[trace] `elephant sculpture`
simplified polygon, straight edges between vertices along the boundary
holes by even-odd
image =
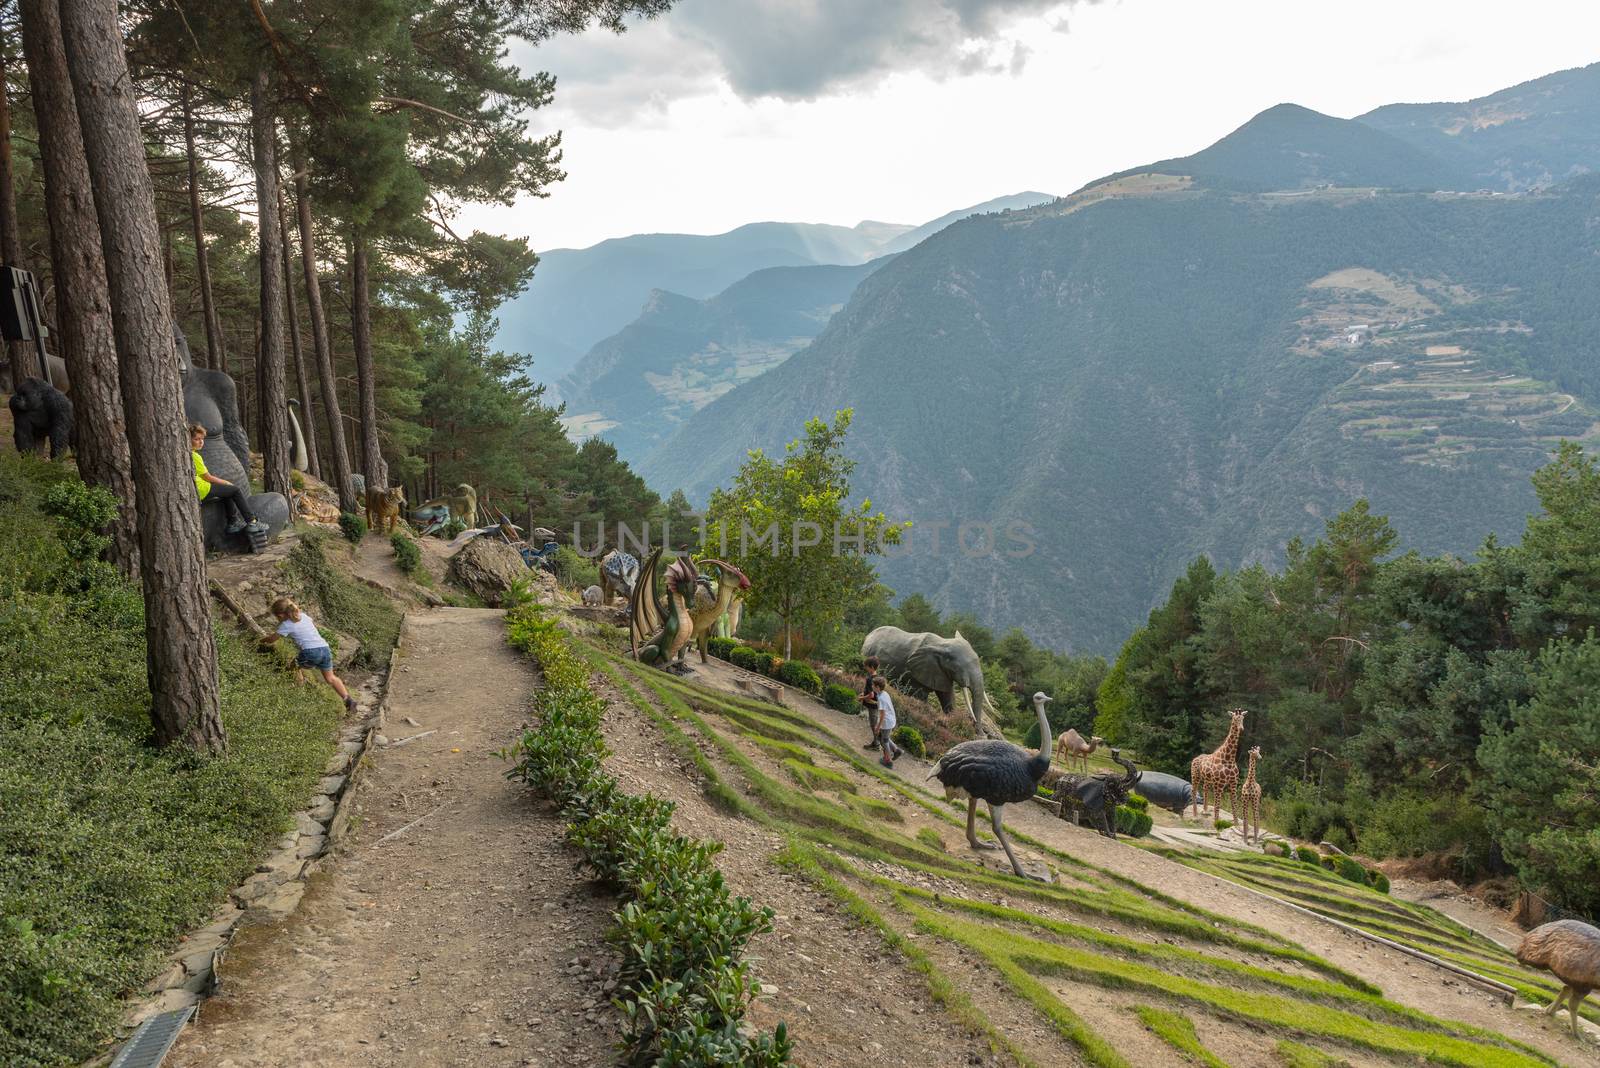
[[[249,441],[239,414],[235,382],[226,372],[193,367],[189,347],[179,325],[173,324],[174,341],[181,370],[186,422],[204,426],[208,434],[201,455],[209,472],[241,487],[246,492],[252,512],[268,527],[267,538],[275,537],[290,520],[289,503],[281,493],[250,493],[249,466]],[[252,552],[250,537],[247,533],[228,534],[225,510],[221,502],[205,502],[200,509],[206,550],[239,553]]]
[[[1193,801],[1193,788],[1188,781],[1177,776],[1151,771],[1145,771],[1139,781],[1137,792],[1153,804],[1181,815]]]
[[[986,695],[981,662],[975,650],[958,632],[951,639],[932,633],[911,633],[892,626],[882,626],[871,631],[862,644],[862,658],[875,657],[879,660],[881,673],[888,679],[905,688],[934,693],[946,713],[953,711],[955,690],[966,690],[970,713],[980,734],[999,738],[998,729],[984,722],[982,711],[987,707],[992,717],[996,711]]]

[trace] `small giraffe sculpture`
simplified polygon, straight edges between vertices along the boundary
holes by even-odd
[[[1247,711],[1242,709],[1230,710],[1231,723],[1228,734],[1219,747],[1211,753],[1198,756],[1191,762],[1191,782],[1193,786],[1196,815],[1209,813],[1220,817],[1222,795],[1228,796],[1231,803],[1230,811],[1237,813],[1238,805],[1237,792],[1239,781],[1237,761],[1238,744]]]
[[[1248,768],[1246,777],[1240,787],[1240,795],[1242,806],[1243,837],[1246,842],[1256,842],[1260,837],[1260,828],[1262,788],[1256,777],[1257,762],[1261,754],[1260,746],[1254,746],[1248,752]]]

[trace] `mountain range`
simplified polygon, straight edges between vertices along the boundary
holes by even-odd
[[[1196,553],[1225,566],[1279,561],[1288,538],[1318,535],[1324,521],[1363,495],[1394,523],[1408,547],[1470,553],[1490,531],[1514,539],[1535,503],[1527,478],[1562,437],[1600,443],[1600,229],[1600,69],[1588,66],[1462,104],[1395,105],[1346,121],[1290,105],[1274,106],[1203,152],[1114,174],[1061,201],[953,223],[869,273],[810,345],[699,409],[637,468],[656,489],[684,488],[697,504],[732,475],[750,448],[779,449],[811,417],[849,406],[857,412],[847,445],[859,491],[888,513],[916,521],[911,550],[883,562],[887,583],[1057,646],[1111,653]],[[1031,554],[968,556],[952,549],[955,524],[1027,527]],[[932,552],[932,534],[944,522],[942,552]]]
[[[505,349],[533,354],[537,377],[550,384],[559,381],[594,345],[630,324],[653,300],[652,293],[658,289],[696,300],[709,298],[753,272],[771,267],[813,265],[855,265],[904,249],[961,215],[1039,202],[1045,194],[1022,194],[979,205],[922,225],[864,221],[852,227],[806,223],[756,222],[717,235],[641,234],[607,240],[585,249],[558,249],[542,252],[535,276],[528,289],[501,309],[497,343]]]

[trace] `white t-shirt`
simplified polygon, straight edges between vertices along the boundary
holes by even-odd
[[[879,730],[891,730],[896,726],[897,722],[894,706],[891,698],[887,690],[879,693],[877,699],[880,712]]]
[[[301,651],[305,650],[328,647],[328,642],[321,636],[309,614],[302,610],[298,621],[288,619],[282,620],[277,628],[277,635],[290,637]]]

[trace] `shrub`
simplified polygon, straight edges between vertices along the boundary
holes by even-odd
[[[1319,857],[1319,865],[1328,871],[1337,873],[1337,863],[1333,855],[1323,855]]]
[[[351,512],[341,512],[339,518],[339,527],[344,537],[352,543],[359,543],[367,532],[367,523],[364,516]]]
[[[291,470],[290,477],[291,485],[294,489],[303,491],[306,486],[306,482],[304,473],[298,470]]]
[[[1313,848],[1308,846],[1300,846],[1295,849],[1294,854],[1296,858],[1302,862],[1315,866],[1321,864],[1321,856],[1319,852]]]
[[[1335,870],[1340,877],[1360,885],[1368,885],[1367,871],[1359,862],[1348,856],[1341,856],[1336,859]]]
[[[401,531],[397,530],[390,535],[390,542],[396,558],[397,565],[402,572],[409,576],[415,573],[421,565],[421,552],[415,541]]]
[[[736,639],[718,636],[714,636],[708,639],[708,651],[710,655],[726,661],[730,659],[730,652],[739,645]]]
[[[769,673],[772,658],[770,654],[749,646],[739,645],[729,651],[727,659],[736,666],[745,670],[761,674]]]
[[[1149,803],[1147,799],[1141,795],[1134,793],[1127,798],[1125,806],[1136,812],[1147,812]]]
[[[1344,806],[1320,795],[1314,787],[1298,782],[1289,782],[1282,790],[1273,806],[1274,821],[1289,837],[1316,842],[1327,841],[1346,849],[1353,847],[1350,831],[1352,822]]]
[[[1390,880],[1383,872],[1375,868],[1367,869],[1367,879],[1368,885],[1379,893],[1386,894],[1390,893]]]
[[[713,861],[722,844],[688,838],[670,831],[673,803],[653,796],[628,796],[601,765],[607,749],[599,727],[605,704],[590,688],[588,663],[573,651],[559,625],[531,603],[507,613],[509,641],[538,660],[545,682],[535,699],[539,723],[508,752],[517,763],[510,774],[560,806],[571,844],[579,848],[589,869],[621,890],[624,903],[608,936],[623,952],[616,1003],[624,1016],[623,1062],[689,1066],[728,1064],[773,1068],[789,1063],[790,1043],[782,1022],[771,1035],[747,1033],[741,1024],[758,986],[743,950],[754,936],[772,929],[773,911],[732,895]]]
[[[1233,820],[1222,818],[1218,818],[1214,820],[1214,828],[1219,831],[1225,830],[1235,825]]]
[[[777,667],[774,678],[814,696],[820,696],[822,692],[822,682],[816,671],[806,663],[798,660],[784,661]]]
[[[561,546],[546,558],[549,570],[561,584],[569,588],[583,589],[599,583],[599,570],[595,561],[584,557],[570,546]]]
[[[915,727],[908,724],[902,724],[895,727],[890,734],[894,742],[907,752],[918,758],[924,757],[926,753],[924,740],[919,730]]]
[[[460,517],[452,515],[445,523],[438,533],[446,540],[452,540],[467,529],[466,524]]]
[[[1153,819],[1147,812],[1134,809],[1126,805],[1118,805],[1115,815],[1117,833],[1132,837],[1142,837],[1148,834],[1153,824]]]
[[[850,715],[860,714],[863,706],[859,703],[856,692],[850,687],[830,682],[824,689],[823,698],[828,707],[843,714]]]

